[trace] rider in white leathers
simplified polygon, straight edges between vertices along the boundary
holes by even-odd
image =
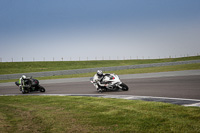
[[[105,85],[102,81],[104,77],[109,75],[111,74],[105,73],[104,74],[102,70],[98,70],[96,74],[95,74],[93,78],[93,82],[95,83],[94,86],[96,87],[97,91],[101,92],[103,90],[99,87],[101,86],[105,86]]]

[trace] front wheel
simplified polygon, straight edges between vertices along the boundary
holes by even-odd
[[[129,89],[127,85],[123,83],[121,85],[123,91],[128,91]]]
[[[26,93],[24,89],[22,89],[22,94],[25,94]]]
[[[45,88],[41,86],[39,86],[39,91],[41,92],[45,92]]]
[[[22,94],[29,93],[29,91],[30,93],[29,88],[22,88]]]

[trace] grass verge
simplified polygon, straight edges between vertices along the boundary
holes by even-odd
[[[146,73],[161,72],[174,71],[191,70],[195,70],[200,69],[200,63],[195,63],[197,64],[187,64],[171,66],[154,67],[145,68],[131,69],[122,70],[112,71],[106,71],[109,73],[116,73],[117,75],[130,74]],[[96,73],[94,72],[92,73],[85,73],[81,74],[65,75],[53,76],[45,77],[39,77],[36,79],[40,80],[55,79],[66,78],[70,78],[87,77],[91,77]],[[10,80],[0,80],[0,83],[10,82],[14,82],[18,80],[19,79],[12,79]]]
[[[122,66],[130,65],[143,64],[149,64],[154,63],[171,62],[181,61],[194,60],[199,60],[200,58],[200,56],[193,56],[189,57],[177,58],[159,59],[153,59],[135,60],[112,60],[94,61],[59,61],[55,62],[51,61],[47,62],[0,62],[0,74],[7,74],[22,73],[37,72],[48,71],[67,70],[77,69],[92,68],[103,67]]]
[[[148,102],[136,100],[112,99],[101,98],[87,97],[65,96],[64,97],[58,96],[0,96],[0,132],[70,132],[200,132],[200,108],[196,107],[186,107],[164,103],[154,102]]]

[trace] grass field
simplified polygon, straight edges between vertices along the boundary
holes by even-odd
[[[193,56],[191,57],[176,58],[160,59],[154,59],[136,60],[113,60],[95,61],[70,61],[46,62],[0,62],[0,74],[8,74],[21,73],[38,72],[47,71],[66,70],[76,69],[91,68],[103,67],[122,66],[130,65],[143,64],[157,63],[168,62],[182,61],[191,60],[199,60],[200,58],[200,56]]]
[[[136,100],[112,99],[88,97],[62,96],[29,96],[25,95],[23,96],[0,96],[0,132],[4,133],[39,132],[49,132],[47,133],[62,132],[134,132],[138,133],[155,132],[181,132],[196,133],[200,132],[200,107],[186,107],[177,105],[155,102],[148,102]],[[148,60],[137,60],[113,61],[91,61],[69,62],[34,62],[0,63],[1,74],[16,73],[23,71],[24,72],[64,70],[69,69],[75,69],[97,67],[119,66],[128,65],[154,63],[179,61],[200,59],[200,55],[195,57],[191,57],[172,59]],[[146,68],[111,71],[119,75],[124,74],[146,73],[155,72],[189,70],[200,69],[200,63],[196,64],[190,64],[171,66],[167,66]],[[94,75],[94,73],[84,73],[86,74],[81,74],[57,76],[36,78],[39,79],[71,78],[74,77],[90,77]],[[16,80],[1,80],[0,82],[13,82]]]
[[[195,133],[200,132],[200,107],[186,107],[182,106],[163,103],[155,102],[148,102],[136,100],[110,99],[102,98],[86,97],[64,96],[0,96],[0,132],[13,132],[17,133],[26,132],[46,132],[50,133],[59,132],[137,132],[141,133],[150,132],[181,132]]]
[[[125,70],[109,71],[106,72],[110,73],[114,73],[118,75],[129,74],[147,73],[160,72],[174,71],[191,70],[195,70],[200,69],[200,63],[195,63],[197,64],[186,64],[173,66],[169,66],[153,67],[146,68],[130,69]],[[95,72],[91,73],[84,73],[80,74],[66,75],[53,76],[45,77],[37,77],[38,80],[56,79],[65,78],[71,78],[86,77],[90,77],[94,76]],[[18,80],[19,79],[11,79],[9,80],[0,80],[0,83],[10,82],[14,82]]]

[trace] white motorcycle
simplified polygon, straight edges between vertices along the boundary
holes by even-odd
[[[99,85],[97,86],[101,89],[101,93],[103,91],[116,91],[120,90],[124,91],[128,91],[129,89],[127,85],[120,81],[120,79],[117,75],[113,74],[109,74],[109,75],[104,76],[103,80],[102,78],[100,85],[98,82],[94,82],[93,80],[93,76],[91,79],[90,77],[90,81],[94,86]]]

